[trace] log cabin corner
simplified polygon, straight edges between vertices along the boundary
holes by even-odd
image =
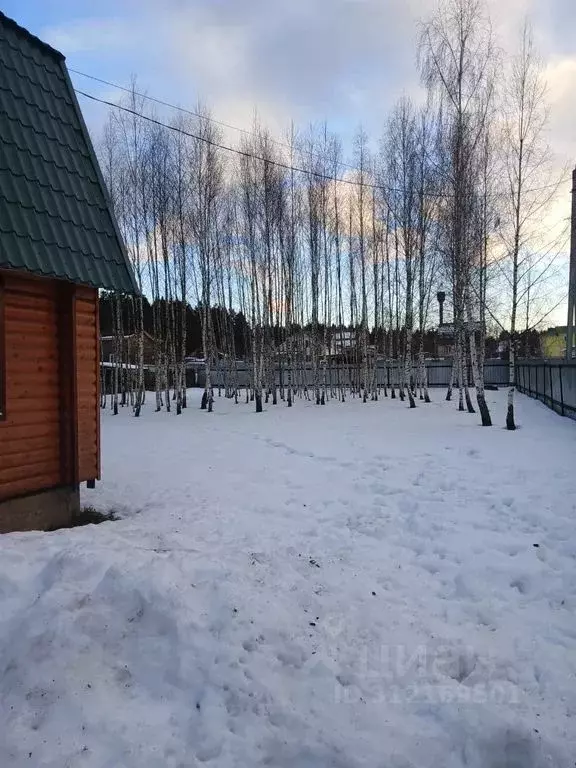
[[[100,478],[98,288],[136,294],[137,288],[98,164],[62,55],[0,12],[0,532],[51,528],[69,524],[79,509],[79,484],[85,481],[90,485]]]

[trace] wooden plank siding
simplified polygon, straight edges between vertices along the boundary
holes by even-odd
[[[99,459],[99,400],[98,395],[99,381],[98,348],[99,331],[98,326],[98,295],[95,289],[77,286],[76,291],[75,322],[76,350],[76,396],[78,412],[78,472],[80,482],[100,478]]]
[[[55,487],[99,478],[99,466],[97,346],[97,291],[49,279],[41,279],[1,270],[4,359],[0,361],[5,384],[5,408],[0,421],[0,501]]]
[[[54,281],[23,279],[2,273],[4,314],[5,416],[0,423],[0,500],[56,486],[60,483],[59,372],[57,286]]]

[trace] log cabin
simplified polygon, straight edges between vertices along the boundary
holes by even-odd
[[[52,528],[68,524],[79,510],[79,484],[84,481],[91,485],[100,477],[98,288],[134,294],[137,288],[90,139],[62,55],[0,12],[0,532]]]

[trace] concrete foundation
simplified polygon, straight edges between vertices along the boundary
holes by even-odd
[[[80,496],[78,487],[60,487],[38,493],[0,502],[0,533],[6,533],[15,531],[44,530],[69,525],[74,517],[80,513]]]

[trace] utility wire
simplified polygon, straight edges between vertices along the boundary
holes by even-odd
[[[366,182],[359,182],[349,179],[335,177],[312,170],[289,165],[280,161],[261,157],[244,150],[222,144],[213,140],[190,132],[176,126],[170,125],[152,117],[126,107],[95,96],[78,89],[74,89],[76,93],[94,101],[133,115],[159,126],[222,150],[245,157],[257,160],[286,170],[309,175],[323,180],[380,190],[401,192],[392,188]],[[435,196],[441,197],[445,196],[439,193]]]
[[[257,134],[253,131],[221,121],[208,115],[204,115],[196,111],[176,105],[153,96],[135,90],[75,69],[68,66],[69,71],[75,74],[122,91],[129,94],[169,108],[200,119],[243,134],[253,138],[257,137]],[[294,148],[285,142],[270,137],[270,141],[279,146],[292,151]],[[358,170],[356,166],[341,160],[334,160],[337,165],[348,168],[352,170]],[[312,157],[319,157],[321,156],[307,149],[303,150]]]
[[[383,185],[332,176],[308,169],[290,165],[277,160],[265,158],[247,151],[226,145],[208,138],[194,134],[181,128],[166,123],[125,106],[98,97],[78,89],[74,89],[76,93],[89,99],[140,118],[146,121],[227,152],[252,159],[289,171],[308,175],[323,180],[387,192],[403,193],[403,190]],[[566,177],[555,183],[524,190],[525,193],[535,192],[558,186],[570,177]],[[428,191],[423,194],[428,197],[435,197],[443,199],[455,196],[449,193]],[[500,196],[508,194],[506,193],[499,193]],[[359,173],[360,169],[355,168]]]
[[[166,101],[87,73],[68,67],[69,71],[75,74],[114,88],[124,92],[155,103],[181,112],[215,124],[244,134],[253,138],[257,137],[256,133],[247,129],[224,122],[210,116],[202,114],[193,110],[176,105]],[[531,192],[542,191],[560,186],[571,178],[569,174],[556,182],[530,189],[524,191]],[[294,148],[285,142],[269,137],[271,142],[293,152]],[[334,160],[337,165],[356,171],[361,172],[355,165],[339,160]],[[392,191],[402,191],[388,188],[383,185],[377,185],[361,184],[363,186]],[[306,149],[302,150],[312,157],[323,159],[318,153]],[[357,182],[353,182],[330,177],[335,181],[341,181],[345,183],[360,184]],[[438,192],[437,197],[444,197],[449,196]],[[227,147],[222,148],[231,151],[238,151]],[[315,174],[322,178],[329,178],[321,174]],[[90,98],[96,98],[77,90]],[[508,193],[498,193],[502,196],[507,196]],[[111,104],[117,108],[123,108],[116,104]],[[306,170],[300,171],[304,173],[312,173]],[[144,115],[138,113],[142,118],[147,119]],[[281,167],[292,167],[281,164]],[[170,128],[174,130],[173,126],[165,126]],[[433,193],[427,193],[430,197]]]

